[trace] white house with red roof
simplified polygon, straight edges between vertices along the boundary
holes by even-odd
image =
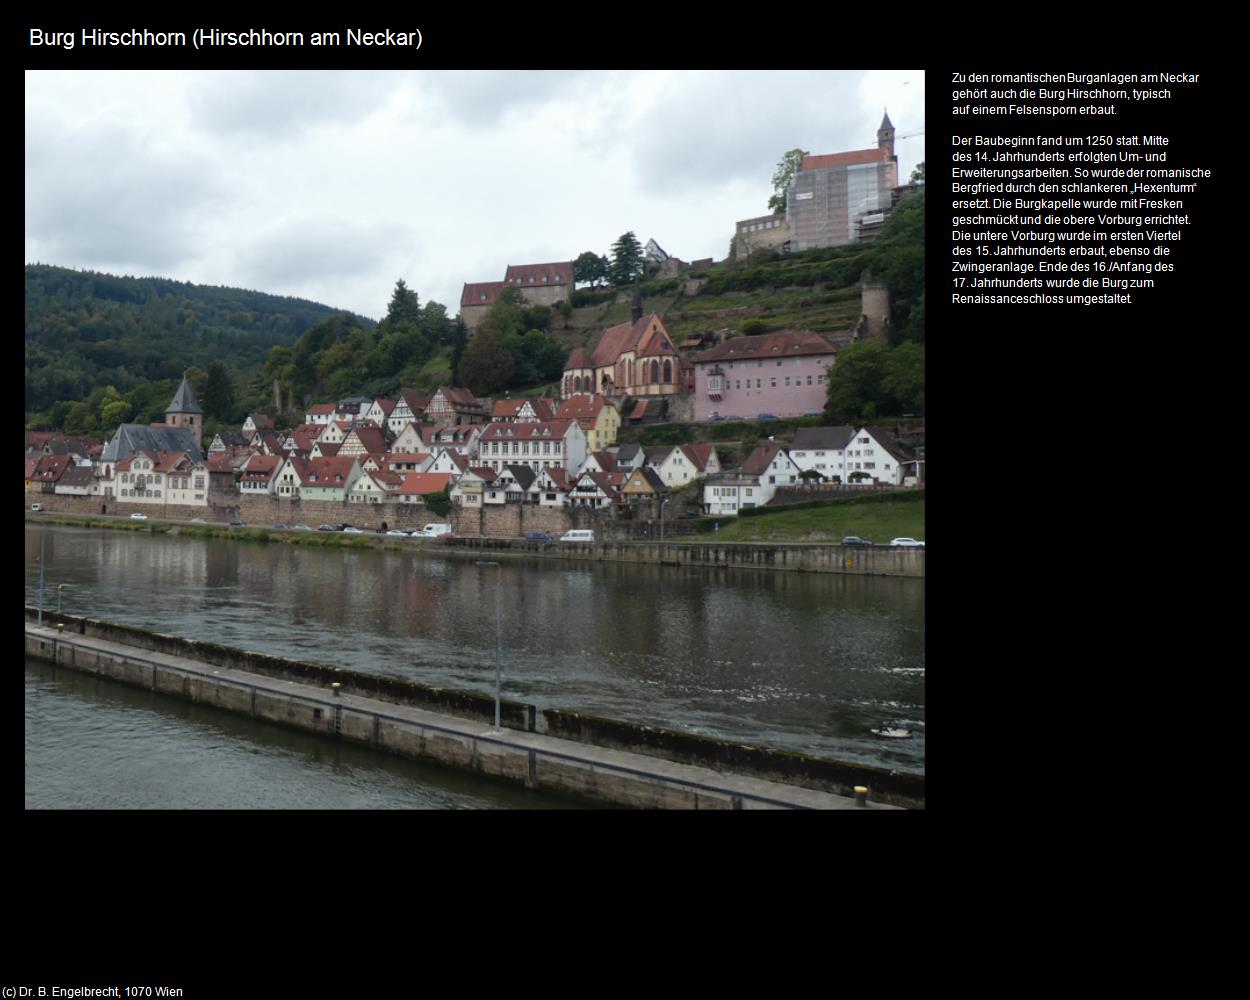
[[[350,457],[324,457],[310,460],[305,478],[300,490],[300,499],[305,500],[318,500],[341,501],[346,499],[347,493],[363,473],[358,459]]]
[[[483,503],[483,498],[489,484],[493,483],[497,475],[496,471],[482,467],[472,467],[458,478],[448,494],[454,503],[469,509],[479,509]]]
[[[555,466],[570,471],[580,468],[586,457],[586,436],[576,420],[556,420],[536,423],[513,423],[493,422],[486,427],[479,440],[479,463],[500,472],[506,465],[526,465],[535,471],[548,466]]]
[[[335,419],[337,406],[333,403],[328,403],[324,404],[317,404],[309,408],[305,415],[305,423],[323,425],[330,423]]]
[[[611,473],[586,471],[578,475],[567,497],[568,505],[576,507],[588,507],[596,509],[608,508],[620,501],[620,490],[628,478],[626,473]]]
[[[280,497],[291,498],[299,498],[299,492],[309,468],[309,460],[294,454],[285,458],[275,473],[273,479],[274,492]]]
[[[401,503],[416,504],[423,504],[425,496],[442,493],[448,487],[451,481],[451,476],[444,473],[409,473],[404,476],[403,481],[395,496]]]
[[[284,457],[259,454],[254,454],[248,458],[242,468],[239,483],[240,493],[245,496],[254,495],[268,495],[276,493],[276,476],[280,468],[285,462]]]
[[[553,467],[545,467],[539,471],[529,490],[531,495],[537,498],[536,502],[541,506],[554,507],[563,507],[568,505],[568,494],[572,487],[567,474],[564,469]]]
[[[757,478],[760,490],[760,505],[770,502],[778,487],[797,484],[801,481],[801,470],[789,457],[785,450],[776,444],[757,447],[742,464],[741,473],[745,476]]]
[[[377,504],[397,498],[405,477],[399,474],[382,471],[364,471],[347,492],[348,503],[362,503]]]
[[[383,454],[388,450],[385,436],[380,427],[368,421],[357,421],[347,433],[337,455],[344,456],[350,455],[359,456],[371,454]]]
[[[466,472],[470,466],[470,461],[469,457],[449,448],[444,448],[437,451],[433,459],[424,471],[435,473],[442,473],[451,475],[454,479]]]
[[[386,425],[389,431],[393,434],[399,435],[408,424],[417,422],[422,418],[431,400],[430,395],[404,394],[397,400],[386,418]]]

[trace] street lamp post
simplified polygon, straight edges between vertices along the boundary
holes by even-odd
[[[57,586],[58,592],[58,596],[57,613],[60,614],[62,609],[62,591],[67,584],[62,583]]]
[[[660,520],[661,526],[661,531],[660,538],[661,546],[664,542],[664,511],[666,504],[671,501],[671,497],[663,500],[661,504],[661,516]]]
[[[497,732],[500,728],[501,688],[501,607],[502,585],[501,577],[502,565],[499,561],[485,561],[477,560],[476,565],[480,567],[488,567],[493,566],[498,569],[496,595],[496,660],[494,728]]]
[[[39,562],[40,567],[39,586],[39,602],[38,609],[37,624],[42,625],[44,588],[44,547],[45,535],[41,533],[41,540]]]

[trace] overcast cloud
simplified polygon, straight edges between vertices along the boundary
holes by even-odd
[[[872,147],[884,108],[902,137],[924,129],[924,73],[918,71],[676,71],[198,72],[26,72],[26,258],[29,262],[232,286],[308,298],[379,319],[398,279],[457,314],[463,282],[501,280],[507,265],[572,259],[587,249],[602,254],[627,229],[686,260],[725,256],[736,220],[766,213],[773,171],[783,152],[796,146],[820,154]],[[897,142],[901,180],[925,157],[923,134]]]

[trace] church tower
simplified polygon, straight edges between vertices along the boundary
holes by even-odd
[[[184,371],[182,382],[166,411],[166,425],[170,427],[184,427],[189,428],[198,444],[202,437],[203,412],[190,387]]]

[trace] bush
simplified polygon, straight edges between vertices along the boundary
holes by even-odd
[[[743,334],[749,336],[759,335],[765,333],[767,329],[767,325],[761,319],[750,319],[742,323],[740,329]]]
[[[613,288],[599,290],[585,289],[572,291],[570,301],[574,309],[608,302],[613,300],[617,293]]]

